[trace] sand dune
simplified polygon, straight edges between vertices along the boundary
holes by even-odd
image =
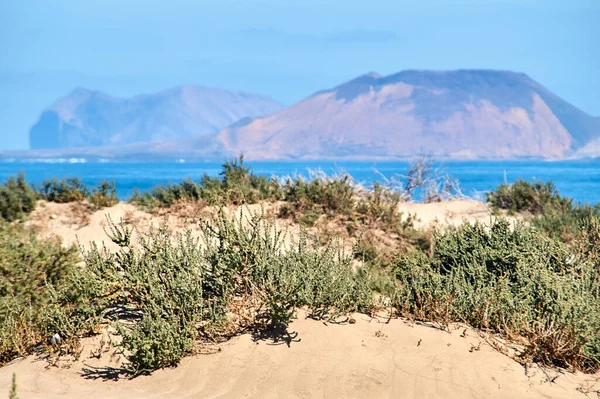
[[[400,319],[374,319],[364,315],[354,315],[356,323],[328,324],[308,319],[301,310],[297,320],[292,323],[289,330],[295,338],[288,343],[267,338],[261,339],[250,334],[242,335],[214,349],[216,353],[186,357],[177,368],[160,370],[150,375],[129,380],[122,378],[112,381],[109,367],[119,369],[122,359],[118,356],[111,356],[113,349],[97,358],[90,355],[100,347],[101,336],[84,339],[80,360],[61,363],[59,367],[49,367],[47,361],[30,357],[18,360],[0,369],[0,396],[9,390],[12,374],[17,374],[19,398],[343,398],[580,398],[600,396],[600,375],[585,375],[542,369],[536,366],[525,367],[493,348],[481,333],[455,325],[450,332]],[[189,221],[190,212],[171,213],[164,216],[150,215],[124,203],[86,216],[68,204],[46,204],[35,211],[30,222],[43,234],[60,235],[66,244],[107,241],[103,229],[106,224],[105,214],[110,214],[114,220],[123,219],[143,229],[160,222],[165,216],[173,231],[194,226]],[[454,201],[429,204],[401,204],[402,212],[417,214],[417,227],[456,225],[464,220],[490,222],[492,215],[487,205],[473,201]],[[272,211],[276,204],[267,205],[267,211]]]

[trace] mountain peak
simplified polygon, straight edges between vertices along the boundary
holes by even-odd
[[[594,138],[600,136],[600,119],[593,118],[565,102],[523,73],[499,70],[478,69],[442,70],[407,70],[386,76],[373,73],[367,73],[327,90],[319,92],[282,112],[240,125],[231,126],[218,134],[226,150],[234,154],[243,151],[250,158],[361,158],[365,159],[410,157],[416,154],[427,154],[442,158],[563,158]]]

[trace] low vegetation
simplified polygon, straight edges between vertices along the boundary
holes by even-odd
[[[75,247],[65,248],[56,240],[40,240],[33,231],[27,230],[20,224],[12,224],[0,223],[0,290],[0,363],[4,363],[18,356],[29,354],[37,345],[47,343],[47,338],[58,332],[61,337],[71,337],[85,330],[81,327],[88,322],[86,313],[82,311],[85,304],[75,288],[80,284],[79,278],[80,269],[76,266],[79,260],[78,252]]]
[[[224,164],[220,177],[204,177],[199,183],[189,180],[133,196],[131,201],[148,209],[169,208],[181,201],[215,205],[213,216],[199,220],[200,234],[170,234],[167,225],[133,237],[131,227],[108,220],[106,233],[119,248],[115,253],[97,245],[82,253],[55,240],[42,240],[17,221],[33,210],[36,199],[61,202],[84,201],[99,209],[117,201],[114,185],[103,183],[90,191],[76,179],[47,182],[38,193],[21,176],[8,180],[0,190],[0,312],[0,364],[34,352],[78,355],[80,338],[108,329],[115,336],[110,345],[118,346],[126,358],[123,369],[130,377],[177,364],[185,356],[244,332],[289,341],[295,338],[287,329],[299,308],[305,308],[311,318],[340,321],[353,312],[373,313],[383,305],[395,315],[436,322],[444,326],[456,321],[499,335],[520,346],[519,360],[591,372],[600,368],[600,206],[575,205],[548,183],[519,181],[498,187],[486,197],[497,211],[526,215],[523,223],[514,225],[500,217],[489,226],[468,223],[446,231],[423,231],[413,228],[413,216],[399,213],[399,203],[416,196],[431,201],[447,198],[456,186],[451,179],[432,180],[430,164],[417,162],[402,184],[385,184],[363,189],[345,175],[278,181],[254,175],[241,158]],[[320,229],[331,224],[342,227],[355,244],[351,251],[344,251],[336,238],[314,243],[304,230],[293,238],[262,213],[253,214],[244,207],[234,215],[224,205],[254,204],[263,201],[279,201],[277,217],[295,220],[305,228]],[[379,244],[382,237],[401,243],[385,251]]]
[[[521,343],[525,348],[521,356],[524,361],[535,361],[547,365],[594,372],[600,365],[600,337],[597,333],[600,328],[600,250],[600,219],[594,218],[580,229],[577,245],[567,245],[531,228],[519,224],[512,228],[506,220],[499,220],[490,227],[466,224],[456,231],[436,236],[433,254],[418,251],[399,255],[393,264],[400,287],[397,294],[396,307],[404,316],[446,324],[456,321],[504,335],[510,341]]]
[[[306,307],[313,318],[326,319],[357,311],[368,312],[373,304],[367,273],[351,268],[352,257],[343,253],[334,242],[323,251],[311,246],[304,236],[294,244],[287,244],[285,233],[259,215],[227,217],[222,211],[215,219],[202,221],[202,242],[194,239],[189,231],[173,238],[162,228],[141,236],[139,245],[132,244],[130,228],[109,223],[110,238],[121,248],[116,254],[95,246],[84,255],[85,268],[76,267],[77,255],[74,249],[63,249],[57,242],[41,242],[18,225],[4,228],[1,242],[3,283],[1,289],[0,322],[3,327],[0,336],[0,361],[5,362],[15,357],[31,353],[35,347],[57,334],[61,337],[60,350],[65,353],[76,353],[79,338],[91,333],[100,324],[115,322],[128,361],[124,368],[132,375],[148,373],[156,369],[177,364],[182,357],[195,351],[201,342],[219,342],[244,330],[284,332],[298,307]],[[20,245],[7,238],[19,233]]]
[[[79,202],[85,202],[93,212],[97,210],[115,205],[119,200],[114,182],[102,181],[95,187],[91,189],[85,185],[77,178],[68,178],[63,180],[53,179],[44,181],[38,189],[26,182],[24,174],[20,173],[15,177],[9,177],[0,187],[0,220],[11,222],[23,219],[35,209],[38,200],[60,203]]]
[[[486,196],[487,201],[496,209],[500,209],[507,210],[510,214],[528,212],[534,215],[538,215],[551,212],[559,212],[572,208],[572,200],[566,197],[562,197],[552,182],[544,183],[540,181],[529,182],[522,180],[517,180],[512,184],[502,184]]]
[[[23,174],[19,174],[16,178],[10,177],[4,184],[0,186],[0,221],[4,220],[9,222],[21,219],[34,210],[37,198],[37,194],[33,188],[26,182]]]
[[[213,205],[229,205],[252,204],[266,200],[277,200],[281,198],[282,192],[276,180],[260,175],[255,175],[250,168],[244,165],[244,158],[241,156],[231,161],[226,161],[222,166],[222,170],[217,178],[205,174],[199,182],[187,179],[178,184],[156,187],[149,192],[143,193],[136,191],[129,201],[150,211],[160,208],[168,208],[181,201],[201,201]]]
[[[487,200],[496,211],[503,210],[511,214],[528,214],[532,225],[552,237],[565,242],[572,241],[579,232],[581,225],[588,223],[594,218],[600,215],[600,203],[595,206],[591,206],[587,204],[573,204],[572,198],[562,197],[552,182],[544,183],[539,181],[529,182],[517,179],[512,185],[504,184],[487,194]]]
[[[68,178],[63,180],[57,179],[46,180],[42,183],[39,192],[38,198],[49,202],[64,203],[87,201],[92,210],[96,210],[112,206],[119,202],[114,182],[101,181],[97,186],[91,189],[78,178]]]

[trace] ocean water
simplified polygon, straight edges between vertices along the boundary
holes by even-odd
[[[484,199],[484,193],[493,189],[506,180],[509,183],[519,178],[530,180],[553,181],[561,194],[571,197],[577,202],[595,204],[600,202],[600,161],[559,161],[555,162],[535,161],[449,161],[436,164],[437,169],[459,180],[463,194],[478,199]],[[128,198],[135,188],[144,191],[160,184],[176,183],[185,178],[200,179],[205,173],[215,177],[221,170],[221,163],[95,163],[78,161],[73,163],[67,162],[44,163],[36,162],[8,162],[0,163],[0,182],[19,172],[24,172],[27,180],[36,185],[49,178],[80,177],[85,184],[94,185],[103,180],[115,181],[119,196],[123,199]],[[356,161],[348,162],[312,162],[246,162],[255,173],[271,176],[308,176],[310,170],[321,170],[328,174],[347,172],[358,182],[368,186],[377,181],[381,182],[390,177],[405,174],[409,166],[408,162],[378,162]]]

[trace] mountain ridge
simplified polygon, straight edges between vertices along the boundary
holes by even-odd
[[[255,117],[271,113],[281,109],[282,105],[267,97],[240,91],[231,91],[187,84],[154,93],[141,94],[126,98],[112,96],[97,90],[91,90],[78,87],[46,108],[30,131],[30,149],[80,148],[113,145],[127,145],[137,143],[156,143],[193,138],[208,134],[212,134],[244,117]]]
[[[367,73],[328,89],[319,91],[288,107],[280,107],[274,111],[234,118],[221,129],[215,126],[203,134],[190,133],[177,138],[122,145],[111,144],[124,158],[130,149],[136,153],[199,159],[221,159],[243,153],[249,159],[263,160],[340,159],[406,159],[418,155],[429,155],[442,159],[565,159],[577,157],[593,158],[600,155],[600,118],[591,116],[562,99],[524,73],[511,71],[471,69],[433,71],[412,69],[384,76],[374,72]],[[107,98],[121,107],[124,100],[86,89],[74,89],[69,100],[76,103],[80,97],[95,96],[101,100]],[[179,100],[202,89],[215,90],[192,85],[184,85],[162,91]],[[62,152],[93,154],[94,150],[80,147]],[[133,97],[164,104],[150,93]],[[241,102],[244,96],[256,97],[245,92],[233,92]],[[179,103],[175,102],[167,107],[173,111]],[[174,119],[183,118],[176,111]],[[54,149],[54,156],[62,151]]]

